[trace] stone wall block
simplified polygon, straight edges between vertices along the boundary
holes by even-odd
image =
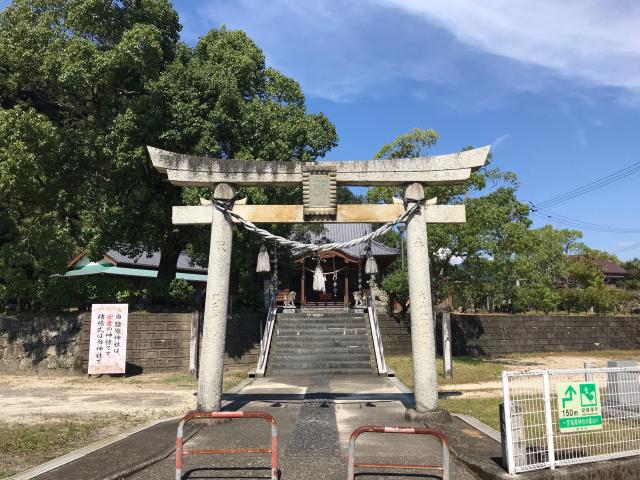
[[[452,342],[454,355],[495,355],[520,352],[566,351],[584,351],[608,349],[629,349],[640,348],[640,317],[632,317],[563,316],[493,315],[452,314]]]
[[[90,312],[78,314],[52,316],[24,314],[18,318],[0,316],[0,372],[79,370],[85,373],[88,364]],[[186,372],[189,367],[189,356],[192,313],[143,313],[133,312],[129,318],[127,348],[127,361],[147,371],[175,371]],[[262,314],[237,314],[233,320],[234,328],[229,329],[228,340],[233,349],[233,361],[241,366],[253,367],[256,361],[254,345],[259,341],[257,323]]]

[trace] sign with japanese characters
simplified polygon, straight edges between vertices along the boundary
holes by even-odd
[[[127,334],[128,304],[92,304],[88,373],[92,375],[109,374],[124,374],[126,363],[126,344]]]
[[[557,390],[558,412],[559,428],[561,433],[570,432],[577,432],[602,429],[602,413],[598,386],[596,382],[572,382],[568,383],[557,383]]]

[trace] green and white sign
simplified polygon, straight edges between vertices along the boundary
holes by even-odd
[[[598,386],[596,382],[570,382],[570,383],[557,383],[558,414],[560,433],[577,432],[602,429],[602,413]]]

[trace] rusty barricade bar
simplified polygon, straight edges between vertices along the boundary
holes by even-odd
[[[449,480],[449,455],[448,440],[444,433],[434,429],[418,427],[396,427],[374,426],[362,426],[353,431],[350,438],[348,448],[348,475],[347,480],[354,480],[355,476],[355,471],[356,467],[367,468],[406,469],[434,470],[443,471],[442,480]],[[430,435],[435,436],[441,441],[443,449],[443,459],[441,465],[409,464],[382,464],[360,463],[355,463],[355,448],[357,438],[364,433],[385,433],[408,434]]]
[[[206,454],[224,454],[247,453],[271,453],[271,480],[278,480],[279,476],[278,461],[277,436],[277,427],[275,419],[270,415],[264,412],[252,411],[236,411],[234,412],[193,412],[186,415],[182,418],[178,425],[176,443],[176,480],[182,480],[183,458],[184,455]],[[195,419],[236,419],[238,418],[262,418],[271,424],[271,448],[265,448],[225,449],[207,449],[185,450],[183,438],[184,430],[184,425],[188,422]]]

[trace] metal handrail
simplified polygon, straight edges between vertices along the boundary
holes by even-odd
[[[370,291],[367,301],[368,314],[372,335],[377,366],[379,374],[387,374],[387,369],[384,357],[384,349],[375,305],[375,301],[372,293]]]
[[[260,353],[256,370],[256,375],[264,375],[266,369],[270,346],[272,336],[277,314],[276,297],[275,295],[271,295],[268,310],[267,318],[264,331],[260,341]]]

